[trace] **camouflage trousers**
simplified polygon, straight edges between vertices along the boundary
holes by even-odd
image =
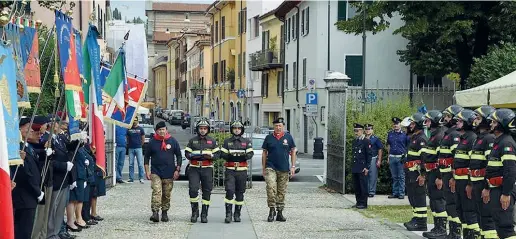
[[[271,168],[266,168],[265,180],[266,184],[267,198],[267,203],[269,208],[274,207],[281,209],[283,209],[285,204],[284,202],[287,189],[287,185],[289,180],[289,172],[283,172],[277,171]]]
[[[172,178],[168,179],[163,179],[159,177],[159,176],[155,174],[151,174],[151,185],[152,191],[151,206],[152,212],[161,210],[164,211],[168,211],[170,207],[171,193],[173,186],[173,182],[174,182]]]

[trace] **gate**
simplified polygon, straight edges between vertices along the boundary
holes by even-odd
[[[326,183],[327,187],[340,193],[345,194],[345,179],[346,145],[346,116],[347,90],[349,77],[341,73],[334,72],[328,75],[325,79],[328,98],[328,133],[327,156],[327,168]]]

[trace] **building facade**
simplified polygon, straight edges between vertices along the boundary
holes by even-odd
[[[252,72],[260,72],[261,77],[261,86],[260,90],[262,103],[258,113],[262,121],[257,125],[271,126],[273,121],[277,118],[281,116],[282,110],[284,53],[282,41],[283,23],[274,15],[275,9],[272,10],[259,16],[258,20],[262,30],[261,35],[261,49],[251,54],[250,57],[249,67]]]
[[[211,92],[209,88],[211,83],[210,39],[202,39],[196,41],[186,54],[187,58],[187,81],[190,103],[191,114],[197,116],[210,117],[210,106]]]
[[[362,82],[362,37],[344,33],[338,30],[335,24],[338,20],[345,20],[356,15],[354,8],[350,6],[349,1],[285,1],[278,8],[275,14],[284,24],[284,47],[285,51],[284,82],[284,101],[283,108],[288,130],[293,134],[298,148],[300,152],[313,153],[313,138],[318,137],[326,138],[326,111],[327,99],[324,78],[328,71],[335,71],[345,73],[351,78],[350,85],[360,86]],[[395,51],[406,48],[407,40],[398,35],[392,35],[393,30],[400,26],[402,22],[398,16],[390,20],[391,28],[375,35],[367,34],[367,41],[366,72],[365,81],[367,87],[386,87],[390,85],[408,85],[410,80],[409,67],[400,61]],[[304,114],[306,107],[306,94],[310,92],[318,93],[318,107],[317,117],[309,117]],[[314,81],[313,90],[308,91],[310,79]]]
[[[147,0],[146,2],[147,30],[147,37],[149,61],[149,68],[154,68],[158,58],[162,56],[167,56],[169,53],[167,48],[167,44],[171,38],[176,37],[185,32],[199,30],[206,30],[209,22],[204,13],[209,5],[207,4],[172,3]],[[153,74],[149,74],[149,78],[150,82],[148,90],[148,100],[155,100],[154,92],[155,84],[154,86]]]
[[[247,42],[246,33],[247,29],[246,24],[247,6],[247,2],[243,0],[239,1],[221,1],[217,0],[207,8],[206,15],[210,18],[211,28],[210,26],[211,37],[212,77],[213,99],[213,119],[222,120],[227,122],[238,119],[243,120],[246,113],[244,106],[247,104],[247,96],[248,91],[245,73],[246,65],[246,48]]]
[[[167,91],[167,73],[168,56],[163,56],[159,58],[158,58],[156,63],[154,67],[153,68],[153,77],[156,86],[154,90],[155,90],[154,94],[156,99],[156,106],[158,106],[162,108],[167,108],[167,96],[168,98]]]

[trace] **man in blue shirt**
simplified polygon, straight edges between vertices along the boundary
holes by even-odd
[[[401,129],[401,119],[397,117],[392,117],[393,126],[393,130],[388,133],[386,143],[388,147],[388,161],[390,168],[392,178],[393,182],[392,188],[393,192],[388,198],[395,198],[404,199],[405,191],[405,178],[402,160],[406,157],[407,149],[407,145],[409,141],[408,137]]]
[[[119,183],[126,183],[123,180],[122,172],[124,165],[126,153],[127,139],[127,131],[129,131],[125,128],[120,126],[116,126],[116,152],[115,150],[116,156],[116,182]]]
[[[383,154],[382,149],[383,149],[383,145],[381,141],[378,137],[374,135],[373,128],[373,124],[365,124],[365,136],[370,140],[372,155],[368,175],[369,186],[368,187],[369,197],[374,197],[376,191],[378,175],[378,170],[380,166]]]
[[[143,154],[142,147],[145,141],[145,133],[143,128],[138,125],[138,119],[134,119],[132,128],[127,130],[127,145],[129,149],[129,183],[134,182],[134,159],[137,158],[139,180],[143,185],[144,181],[144,175]]]
[[[273,121],[274,127],[274,132],[265,137],[262,147],[263,151],[262,156],[262,163],[263,175],[266,181],[267,203],[270,210],[269,211],[268,222],[273,222],[275,215],[277,221],[286,221],[282,213],[284,206],[284,202],[290,171],[290,177],[293,177],[295,173],[296,147],[294,140],[290,134],[284,132],[284,118],[279,118]],[[289,163],[289,155],[291,159]]]

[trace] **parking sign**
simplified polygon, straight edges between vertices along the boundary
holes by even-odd
[[[318,104],[318,100],[317,93],[306,93],[306,103],[307,105],[312,104],[316,105]]]

